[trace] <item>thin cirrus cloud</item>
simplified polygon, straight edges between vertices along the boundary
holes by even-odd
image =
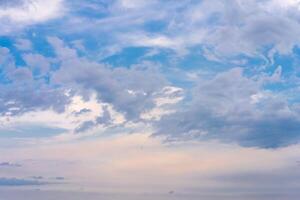
[[[282,54],[290,53],[295,45],[299,43],[298,36],[298,11],[299,9],[297,1],[279,1],[275,0],[261,1],[253,0],[245,2],[232,0],[226,1],[171,1],[150,1],[139,1],[139,3],[131,1],[116,1],[111,4],[106,4],[101,1],[101,5],[105,4],[106,12],[100,17],[90,19],[88,14],[82,15],[83,14],[76,15],[76,20],[66,20],[71,28],[65,31],[79,33],[88,30],[94,30],[89,34],[92,36],[100,34],[109,35],[111,41],[107,41],[109,46],[108,49],[117,49],[134,46],[158,47],[175,51],[179,54],[185,54],[188,49],[197,46],[201,46],[208,52],[206,57],[211,59],[213,58],[227,62],[230,60],[222,60],[223,57],[228,58],[242,54],[248,56],[255,57],[264,55],[267,59],[271,59],[270,55],[278,52]],[[264,48],[273,47],[269,56],[263,54]],[[77,27],[77,23],[83,25]]]
[[[0,162],[0,167],[22,167],[22,165],[17,163],[3,162],[1,164]]]
[[[13,186],[17,187],[18,186],[33,186],[44,185],[45,183],[39,181],[26,179],[10,178],[0,178],[0,187],[7,186]]]

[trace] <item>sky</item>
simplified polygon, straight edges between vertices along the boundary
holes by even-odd
[[[85,200],[154,200],[230,200],[295,200],[300,198],[300,48],[300,0],[68,0],[0,0],[0,200],[20,200],[24,198],[34,200]]]

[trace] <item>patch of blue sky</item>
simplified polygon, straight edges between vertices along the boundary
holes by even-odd
[[[9,49],[10,53],[13,57],[14,61],[17,66],[21,65],[25,65],[25,64],[22,58],[21,53],[16,47],[15,44],[15,40],[13,38],[9,37],[2,36],[1,38],[0,36],[0,47],[4,47],[8,49]]]
[[[15,65],[17,69],[18,68],[28,67],[26,63],[23,58],[23,56],[25,53],[17,49],[16,44],[16,38],[1,37],[0,40],[0,46],[9,49],[9,52],[12,57],[11,60]],[[50,47],[48,43],[44,40],[41,38],[33,40],[30,41],[34,44],[34,48],[39,49],[37,50],[34,49],[30,50],[30,53],[37,53],[42,55],[49,54],[48,52],[53,52],[53,50],[52,49],[46,50],[45,49],[46,46]],[[40,77],[40,71],[38,68],[32,70],[33,78],[36,80],[43,78],[47,82],[49,82],[49,74],[46,75],[42,77]],[[11,83],[3,72],[3,67],[5,66],[0,66],[0,83],[2,84],[6,84]],[[53,70],[58,68],[59,67],[54,65],[52,66]],[[36,42],[38,43],[36,45],[35,41]]]
[[[280,74],[281,80],[280,82],[268,84],[266,87],[271,90],[274,91],[280,91],[289,89],[298,86],[300,82],[297,80],[299,77],[299,72],[297,69],[297,62],[294,60],[297,60],[293,57],[298,55],[295,54],[294,56],[290,55],[278,55],[274,56],[274,63],[265,69],[265,73],[269,75],[270,76],[279,68],[277,67],[281,67],[281,70]]]
[[[225,70],[226,68],[230,68],[228,64],[224,62],[220,62],[211,60],[208,60],[203,54],[202,47],[198,46],[196,46],[191,48],[190,48],[188,54],[182,58],[178,60],[177,66],[183,70],[188,71],[202,70],[213,71]]]
[[[158,49],[146,47],[129,47],[123,49],[120,52],[102,60],[101,62],[107,63],[113,67],[124,67],[129,68],[136,64],[138,64],[144,61],[150,61],[155,67],[156,63],[159,67],[160,65],[160,70],[171,84],[174,84],[175,86],[187,88],[191,87],[194,84],[193,81],[187,79],[182,73],[186,73],[188,71],[192,71],[201,69],[200,65],[196,67],[193,64],[197,62],[203,64],[209,64],[215,68],[215,63],[212,63],[206,60],[202,59],[200,55],[196,55],[192,58],[180,58],[174,51],[166,49]]]
[[[33,48],[32,52],[40,54],[46,57],[54,57],[55,55],[54,49],[53,48],[48,42],[46,37],[49,36],[51,36],[51,34],[47,33],[42,33],[44,32],[40,29],[36,29],[33,34],[30,38],[30,39],[32,43]]]
[[[99,19],[100,18],[108,17],[110,13],[109,12],[109,4],[105,1],[99,1],[95,2],[95,1],[88,0],[83,3],[79,1],[76,2],[76,1],[69,2],[69,5],[72,9],[70,11],[72,15],[76,16],[80,16],[85,17],[91,19],[95,18]]]
[[[149,61],[159,62],[163,65],[166,65],[166,67],[170,66],[172,64],[173,67],[175,65],[174,61],[176,61],[177,57],[177,56],[174,51],[166,48],[147,48],[148,51],[147,52],[144,57],[145,60],[151,60]]]
[[[144,27],[142,27],[144,31],[152,33],[160,32],[159,33],[163,32],[166,28],[167,28],[168,24],[166,21],[162,20],[153,20],[151,21],[146,21],[143,26]]]
[[[283,67],[282,68],[282,75],[284,76],[288,76],[295,73],[296,68],[297,68],[294,58],[290,55],[279,55],[274,57],[274,64],[268,69],[272,70],[276,69],[279,66]]]
[[[130,47],[122,49],[122,51],[106,58],[101,61],[107,63],[115,67],[130,67],[131,65],[138,64],[145,55],[148,52],[149,48],[143,47]]]

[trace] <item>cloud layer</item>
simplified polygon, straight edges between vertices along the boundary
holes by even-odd
[[[200,79],[192,92],[192,99],[187,108],[183,108],[178,112],[164,117],[158,124],[158,130],[157,134],[166,134],[170,140],[175,139],[206,139],[210,138],[223,140],[229,142],[237,142],[244,146],[256,146],[264,148],[274,148],[288,145],[298,143],[299,139],[299,105],[296,103],[291,105],[287,100],[263,88],[265,81],[246,77],[241,68],[235,68],[219,74],[211,79],[207,80]]]
[[[107,199],[215,199],[279,199],[292,200],[299,195],[299,157],[300,127],[299,18],[300,0],[224,0],[111,0],[14,0],[8,1],[0,0],[0,178],[0,198],[16,200],[27,194],[30,199],[51,198],[71,199],[70,194],[79,199],[98,199],[107,193]]]

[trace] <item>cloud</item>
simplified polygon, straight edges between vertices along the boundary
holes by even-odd
[[[17,39],[16,42],[15,46],[20,50],[23,51],[27,51],[32,50],[33,46],[32,48],[32,44],[30,40],[26,39]]]
[[[79,111],[77,112],[74,112],[74,115],[77,116],[87,113],[91,112],[93,110],[90,109],[84,108]]]
[[[92,92],[96,92],[99,102],[108,103],[112,105],[115,110],[125,115],[127,119],[132,120],[138,119],[141,113],[153,108],[155,93],[157,92],[167,84],[167,81],[154,63],[143,63],[132,66],[129,68],[117,68],[94,62],[78,56],[75,50],[67,46],[59,38],[49,38],[49,42],[51,43],[55,50],[57,57],[60,61],[60,69],[53,74],[52,82],[67,87],[68,87],[82,95]]]
[[[42,176],[33,176],[31,177],[32,179],[41,180],[45,178]]]
[[[50,60],[43,56],[39,54],[35,54],[29,53],[23,55],[23,58],[26,63],[31,69],[34,73],[37,73],[41,75],[46,75],[50,70],[51,64]]]
[[[291,13],[297,12],[298,8],[294,3],[284,8],[278,1],[269,0],[265,1],[251,0],[246,2],[233,0],[225,1],[210,1],[206,0],[192,5],[187,5],[185,9],[181,12],[182,17],[177,16],[168,29],[165,35],[182,48],[187,48],[195,46],[199,46],[210,49],[212,55],[216,55],[221,58],[227,58],[243,54],[252,57],[258,57],[264,54],[265,49],[272,47],[273,51],[283,54],[288,54],[292,52],[293,48],[299,44],[299,40],[297,36],[299,33],[299,28],[298,17]],[[169,48],[175,47],[173,43]]]
[[[46,144],[42,142],[27,146],[11,149],[1,148],[2,155],[6,159],[23,160],[24,166],[20,170],[19,174],[43,174],[44,180],[51,183],[45,189],[54,187],[58,190],[76,190],[79,186],[87,191],[107,192],[107,187],[111,188],[111,192],[115,194],[124,191],[135,194],[147,191],[152,194],[159,193],[166,193],[172,189],[178,193],[187,193],[197,195],[211,193],[213,188],[213,193],[223,197],[224,193],[236,194],[236,190],[242,193],[261,195],[267,191],[271,193],[277,192],[283,194],[287,191],[294,192],[298,191],[293,186],[299,184],[296,180],[299,175],[299,167],[296,162],[299,157],[299,145],[276,149],[268,149],[246,148],[240,146],[209,141],[190,141],[174,143],[172,145],[166,144],[159,138],[149,137],[145,125],[141,125],[141,130],[126,135],[123,128],[118,135],[101,137],[94,137],[74,142]],[[65,177],[68,184],[54,179],[57,175]],[[251,176],[261,176],[256,182]],[[0,172],[4,177],[9,172]],[[282,185],[280,179],[286,184]]]
[[[102,115],[97,117],[94,121],[86,121],[80,124],[75,130],[75,132],[80,133],[80,132],[84,132],[98,125],[102,125],[106,127],[112,125],[113,125],[113,118],[110,111],[107,106],[104,106],[102,109]]]
[[[44,57],[38,55],[28,54],[25,57],[25,59],[32,68],[32,70],[27,67],[22,67],[16,66],[14,57],[7,48],[1,48],[0,55],[0,62],[2,65],[2,69],[1,78],[2,84],[0,84],[1,93],[0,96],[0,103],[1,101],[0,112],[1,116],[13,116],[27,112],[35,110],[45,110],[50,108],[58,112],[64,111],[65,107],[70,100],[64,89],[55,88],[48,84],[46,79],[37,81],[33,70],[37,68],[41,72],[45,73],[49,69],[49,65],[47,61]]]
[[[128,9],[139,9],[147,7],[152,5],[156,3],[158,2],[156,0],[149,2],[150,1],[140,0],[141,1],[135,0],[117,0],[115,4],[121,8]]]
[[[54,19],[58,17],[63,15],[65,11],[64,12],[63,0],[53,0],[49,1],[37,0],[0,0],[0,19],[2,32],[1,35],[11,33],[12,31],[20,29],[26,26],[35,24],[47,21],[47,20]]]
[[[60,181],[65,180],[65,177],[56,177],[53,179]]]
[[[0,178],[0,187],[7,186],[33,186],[44,185],[47,183],[43,182],[42,182],[34,180],[25,179],[11,178],[2,178],[4,177]]]
[[[264,89],[264,81],[260,81],[244,75],[242,68],[236,68],[225,72],[217,74],[213,79],[200,79],[197,84],[192,93],[192,99],[187,106],[179,107],[175,113],[164,116],[157,124],[157,131],[156,135],[166,135],[168,139],[172,140],[201,139],[215,139],[227,142],[233,142],[238,143],[243,146],[248,146],[264,148],[276,148],[293,144],[298,143],[300,139],[300,125],[300,117],[297,103],[291,104],[284,98]]]
[[[86,107],[73,109],[71,112],[75,113],[75,119],[70,123],[74,124],[76,132],[82,132],[99,125],[106,126],[122,122],[124,118],[129,121],[138,121],[143,113],[152,110],[155,106],[157,95],[168,83],[168,82],[160,70],[160,66],[154,63],[148,62],[142,62],[127,68],[110,66],[93,61],[79,55],[75,49],[70,48],[68,44],[56,37],[49,37],[48,42],[53,48],[55,57],[47,57],[41,54],[28,52],[22,54],[22,58],[26,65],[24,66],[16,66],[14,57],[8,49],[3,48],[3,78],[9,83],[0,85],[2,92],[0,95],[0,102],[3,101],[0,111],[1,115],[9,120],[28,113],[39,112],[53,110],[58,113],[69,112],[65,109],[69,109],[75,96],[82,97],[83,102],[87,102],[91,99],[94,98],[101,109],[96,118],[83,120],[89,113],[84,111],[92,110]],[[51,127],[45,124],[41,127],[49,127],[47,132],[49,132]],[[60,127],[53,126],[53,131]],[[5,126],[3,130],[8,130]],[[62,130],[66,130],[64,126]]]
[[[174,50],[178,54],[183,55],[190,53],[193,47],[200,47],[207,53],[203,53],[208,59],[217,58],[222,60],[239,55],[245,55],[258,58],[264,56],[270,59],[277,52],[281,54],[288,54],[292,52],[294,47],[299,44],[299,26],[298,1],[287,1],[269,0],[265,1],[251,0],[246,2],[237,0],[229,0],[225,2],[213,0],[196,1],[176,1],[171,3],[167,1],[133,1],[121,0],[109,2],[101,1],[97,3],[91,1],[82,3],[74,2],[63,2],[62,0],[48,1],[33,0],[35,1],[2,1],[2,15],[14,22],[14,27],[18,27],[20,23],[26,24],[33,24],[47,21],[49,19],[54,19],[65,14],[65,18],[59,24],[53,25],[54,30],[66,34],[80,32],[96,38],[104,47],[101,51],[104,56],[108,56],[127,47],[135,46]],[[4,23],[3,27],[9,27],[11,23]],[[82,50],[82,44],[77,42],[77,46]],[[73,11],[67,14],[65,8]],[[160,29],[156,28],[156,24],[161,24]],[[266,49],[271,53],[267,56]],[[100,33],[103,38],[97,38]],[[67,26],[69,29],[62,28]]]
[[[0,162],[0,167],[21,167],[22,165],[15,163],[6,162],[2,162],[1,164]]]
[[[31,124],[29,123],[23,124],[13,123],[15,124],[10,124],[3,126],[5,127],[0,127],[0,138],[27,138],[45,138],[52,137],[56,135],[58,135],[67,131],[66,129],[61,128],[53,126],[48,126],[37,124]]]
[[[87,16],[77,15],[77,21],[73,20],[69,22],[72,28],[68,31],[81,32],[91,31],[91,35],[103,34],[105,38],[109,37],[109,41],[104,39],[107,45],[103,52],[109,52],[111,49],[118,50],[128,47],[135,46],[166,49],[170,49],[181,55],[192,53],[193,47],[201,47],[206,53],[207,59],[217,58],[224,61],[230,58],[241,55],[257,58],[266,57],[270,59],[277,53],[286,55],[292,53],[294,47],[298,46],[299,42],[299,7],[297,1],[286,1],[270,0],[263,1],[257,0],[242,1],[238,0],[219,1],[215,0],[193,1],[174,1],[171,3],[168,1],[137,1],[120,0],[106,6],[106,10],[105,14],[98,18],[97,17],[87,22]],[[162,24],[158,30],[155,25]],[[75,24],[80,22],[80,26]],[[266,52],[272,52],[268,55]]]
[[[151,2],[141,1],[135,4],[124,0],[105,5],[101,9],[107,9],[106,15],[92,18],[90,22],[78,27],[85,31],[91,27],[97,28],[96,24],[104,25],[98,31],[111,31],[109,46],[111,42],[122,47],[131,46],[161,48],[167,48],[186,53],[188,49],[199,45],[205,50],[205,54],[219,62],[221,58],[244,54],[250,56],[258,56],[263,52],[265,47],[273,48],[273,52],[288,53],[297,45],[298,23],[295,11],[298,9],[295,2],[283,4],[275,0],[263,1],[252,0],[247,2],[229,0],[225,3],[218,1],[201,1],[192,5],[192,1],[176,2],[171,5],[167,2],[155,1]],[[171,85],[167,79],[167,75],[162,73],[161,66],[155,62],[142,61],[127,68],[123,67],[117,67],[90,60],[85,54],[78,53],[76,49],[70,47],[68,43],[57,37],[48,37],[47,41],[52,47],[55,55],[51,58],[34,51],[22,54],[22,60],[27,66],[16,66],[16,61],[7,48],[1,48],[0,62],[4,66],[2,76],[7,85],[1,85],[0,103],[0,111],[2,115],[10,117],[36,111],[54,110],[62,114],[70,104],[74,95],[82,96],[85,102],[95,93],[97,103],[104,104],[110,109],[102,109],[95,118],[91,118],[76,122],[75,130],[85,130],[100,124],[113,125],[113,111],[125,117],[127,121],[137,122],[141,120],[158,119],[163,109],[157,107],[156,99],[161,90],[167,86]],[[199,115],[204,127],[196,122],[185,122],[194,128],[175,128],[173,135],[181,135],[180,130],[188,135],[211,135],[210,123],[223,124],[218,131],[233,132],[240,126],[245,133],[237,141],[246,140],[245,136],[250,137],[249,132],[265,132],[264,128],[260,123],[269,124],[276,127],[273,123],[282,121],[291,123],[291,135],[295,136],[297,119],[292,117],[296,112],[296,105],[290,105],[287,101],[264,89],[262,83],[243,76],[235,69],[228,74],[238,77],[235,83],[228,81],[224,74],[215,77],[229,84],[227,89],[221,92],[222,85],[216,84],[217,80],[211,82],[203,80],[193,92],[193,100],[190,106],[195,108],[178,109],[182,115],[195,118]],[[3,1],[2,6],[4,10],[17,9],[30,10],[30,1],[15,1],[11,2]],[[231,117],[236,110],[240,116],[244,111],[251,119],[248,125]],[[17,41],[16,46],[27,51],[32,47],[31,42],[25,39]],[[274,114],[277,118],[272,119],[267,116],[269,107],[281,105],[283,109]],[[279,81],[284,69],[279,67],[277,73],[267,78],[269,83]],[[277,142],[265,146],[275,145],[281,141],[288,144],[293,142],[286,140],[276,133]],[[82,23],[81,19],[90,17],[79,13],[72,13],[77,17],[75,21]],[[151,23],[159,22],[163,24],[157,32]],[[117,29],[115,25],[125,18],[129,19]],[[83,116],[88,114],[77,109],[72,111]],[[63,1],[53,1],[51,5],[61,5]],[[257,125],[256,131],[251,128],[250,122]],[[39,1],[33,1],[38,5],[47,4]],[[86,8],[99,9],[90,4]],[[53,18],[49,17],[41,17],[41,21]],[[254,137],[248,140],[256,140],[255,133],[250,135]],[[187,110],[194,110],[195,117]],[[58,16],[58,7],[55,13],[54,18]],[[169,117],[164,117],[160,124],[164,122]],[[20,21],[12,16],[10,20]],[[272,133],[276,130],[265,130]],[[136,16],[142,16],[138,21]],[[207,114],[207,119],[201,119]],[[242,89],[234,85],[241,85]],[[283,127],[278,127],[274,129],[283,129]],[[148,113],[148,117],[142,116]],[[206,88],[200,84],[205,84]],[[31,19],[36,22],[40,21]]]
[[[21,23],[33,23],[45,21],[56,17],[62,14],[62,0],[43,1],[39,0],[8,0],[1,0],[0,5],[0,18],[3,19],[5,18],[12,21],[12,22]]]

